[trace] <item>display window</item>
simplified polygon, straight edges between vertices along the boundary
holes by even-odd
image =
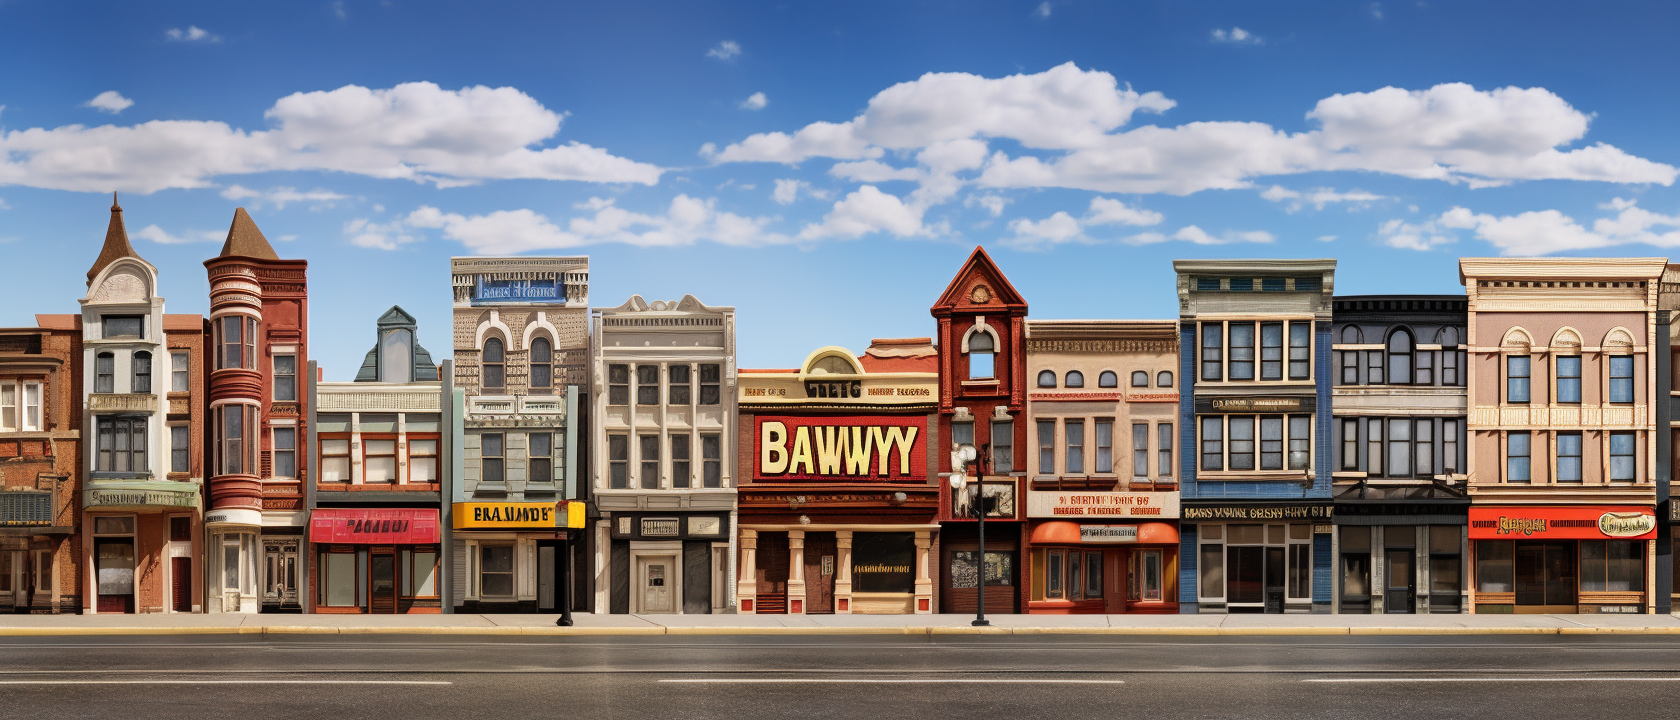
[[[1312,555],[1312,525],[1304,524],[1251,524],[1201,525],[1198,540],[1198,596],[1202,602],[1223,603],[1230,607],[1281,611],[1280,603],[1307,603],[1311,601]]]

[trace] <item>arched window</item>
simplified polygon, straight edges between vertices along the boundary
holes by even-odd
[[[994,377],[994,356],[995,348],[992,336],[984,332],[973,332],[968,341],[968,378],[973,379],[990,379]]]
[[[1037,385],[1042,388],[1052,388],[1056,387],[1056,373],[1051,370],[1043,370],[1038,374]]]
[[[1173,373],[1170,371],[1162,371],[1157,374],[1156,386],[1160,388],[1169,388],[1173,387]]]
[[[412,352],[413,342],[411,331],[399,328],[388,331],[380,339],[379,380],[386,382],[403,383],[412,382],[413,356]]]
[[[825,374],[848,375],[858,374],[858,370],[843,357],[836,355],[829,355],[818,360],[812,366],[813,374]]]
[[[101,352],[96,355],[96,376],[94,393],[114,393],[114,354],[110,352]]]
[[[540,337],[532,340],[529,353],[530,359],[530,385],[533,389],[552,387],[552,348],[548,339]]]
[[[1134,371],[1131,375],[1130,385],[1133,387],[1148,387],[1149,381],[1149,374],[1145,371]]]
[[[505,386],[504,373],[504,347],[502,341],[497,338],[489,338],[485,342],[482,354],[481,371],[482,387],[488,389],[501,389]]]
[[[1082,388],[1084,384],[1083,376],[1082,372],[1074,370],[1066,373],[1065,378],[1065,387],[1072,388]]]
[[[1360,344],[1362,340],[1360,329],[1356,326],[1348,325],[1343,328],[1340,342],[1346,344]]]
[[[151,393],[152,363],[152,354],[147,351],[139,351],[133,355],[133,378],[131,392],[136,393]]]
[[[1412,355],[1414,347],[1411,334],[1406,329],[1400,329],[1395,331],[1390,335],[1387,346],[1388,356],[1388,384],[1412,384]]]
[[[1117,373],[1111,371],[1102,371],[1099,376],[1099,388],[1114,388],[1118,387]]]

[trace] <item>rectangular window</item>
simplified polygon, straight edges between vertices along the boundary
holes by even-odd
[[[45,429],[43,415],[42,385],[37,382],[26,382],[22,384],[23,394],[23,411],[22,426],[24,431],[40,431]]]
[[[1083,461],[1084,439],[1084,422],[1080,420],[1064,420],[1065,465],[1064,474],[1085,474],[1085,467]]]
[[[321,605],[333,607],[356,607],[356,555],[351,552],[325,552],[320,554],[321,560],[320,566],[323,570],[320,585]]]
[[[152,375],[152,354],[148,352],[135,352],[131,359],[133,378],[131,385],[130,392],[135,393],[150,393],[152,389],[151,379]]]
[[[298,400],[297,389],[297,379],[296,356],[287,354],[273,356],[274,392],[274,400],[290,402]]]
[[[1143,478],[1149,476],[1148,457],[1149,452],[1148,444],[1149,440],[1148,425],[1144,423],[1133,423],[1132,428],[1133,477]]]
[[[668,380],[669,388],[669,404],[679,406],[692,404],[691,368],[687,365],[672,365],[669,369],[669,376]]]
[[[488,483],[500,483],[505,482],[505,462],[504,435],[500,433],[484,433],[480,435],[481,445],[481,482]]]
[[[1036,423],[1037,433],[1039,473],[1047,475],[1056,474],[1055,456],[1055,422],[1051,420],[1041,420]]]
[[[1442,473],[1447,474],[1457,474],[1459,469],[1459,419],[1445,419],[1442,425]]]
[[[1158,447],[1157,452],[1158,456],[1157,473],[1160,478],[1167,479],[1173,477],[1173,425],[1169,423],[1159,423],[1157,427],[1158,431]]]
[[[1283,323],[1261,323],[1261,380],[1275,381],[1283,379]]]
[[[1260,419],[1261,435],[1260,470],[1283,470],[1284,437],[1283,416],[1265,416]]]
[[[1014,471],[1012,446],[1013,440],[1013,421],[993,421],[991,428],[991,432],[993,464],[993,471],[1002,474]]]
[[[1308,543],[1292,543],[1287,545],[1288,551],[1288,597],[1292,599],[1310,599],[1312,571],[1311,552],[1312,546]],[[1302,525],[1291,525],[1291,532],[1295,532],[1297,527],[1310,530],[1310,526]]]
[[[272,428],[272,476],[278,478],[296,478],[296,428]]]
[[[1095,421],[1095,439],[1096,447],[1094,474],[1113,474],[1113,420],[1100,419]]]
[[[439,483],[439,440],[435,438],[416,438],[411,435],[408,441],[407,481],[411,483]]]
[[[1086,552],[1084,558],[1085,576],[1084,599],[1102,598],[1103,586],[1102,563],[1103,554],[1094,552]]]
[[[143,318],[139,316],[102,316],[102,339],[143,339]]]
[[[130,418],[126,417],[100,417],[96,423],[98,450],[98,470],[105,472],[146,472],[148,468],[146,460],[147,436],[147,419],[143,417]]]
[[[1223,446],[1222,417],[1213,416],[1201,418],[1200,464],[1201,470],[1219,471],[1224,469]]]
[[[184,425],[170,426],[171,456],[171,471],[185,473],[190,471],[189,427]]]
[[[1358,362],[1360,353],[1357,351],[1347,350],[1336,353],[1340,369],[1340,385],[1358,385]]]
[[[640,461],[639,472],[640,487],[644,489],[655,489],[659,488],[660,472],[660,438],[656,435],[643,435],[638,437],[639,443],[639,457]]]
[[[1557,482],[1564,483],[1579,483],[1583,481],[1582,447],[1582,435],[1578,433],[1559,433],[1557,437]]]
[[[1372,476],[1382,476],[1384,467],[1382,462],[1384,437],[1383,423],[1381,419],[1372,418],[1367,420],[1367,432],[1366,436],[1367,452],[1365,467],[1368,474]]]
[[[320,482],[350,482],[351,476],[349,449],[350,440],[346,437],[330,438],[326,437],[320,437],[321,473]]]
[[[1255,328],[1253,323],[1229,323],[1230,343],[1229,377],[1233,381],[1254,381],[1255,341]]]
[[[1388,463],[1385,474],[1390,477],[1405,477],[1411,475],[1411,422],[1402,419],[1388,421],[1388,446],[1387,451]]]
[[[228,315],[215,322],[217,346],[214,352],[217,369],[244,367],[242,329],[247,318],[240,315]]]
[[[721,405],[721,366],[717,364],[701,364],[700,368],[700,392],[699,405]]]
[[[96,357],[95,369],[96,375],[94,393],[114,393],[114,354],[109,352],[101,352]]]
[[[371,484],[389,484],[396,482],[396,468],[397,455],[395,439],[387,437],[379,438],[370,438],[364,435],[362,440],[363,454],[363,482]],[[489,440],[491,436],[485,435],[484,452],[487,456],[492,454]],[[498,446],[493,453],[498,456],[502,455],[500,444],[501,435],[496,435]],[[487,477],[491,458],[486,457],[484,463]],[[499,456],[496,460],[499,474],[502,460]]]
[[[1632,403],[1634,398],[1634,365],[1632,356],[1612,356],[1609,360],[1609,374],[1608,399],[1610,403],[1627,404]]]
[[[956,445],[970,445],[974,444],[974,426],[972,422],[956,422],[954,421],[951,426],[952,430],[951,442]]]
[[[1415,420],[1414,437],[1414,473],[1420,477],[1432,477],[1434,473],[1434,425],[1432,420],[1426,419]]]
[[[611,364],[608,368],[608,404],[612,406],[623,406],[629,404],[629,366],[624,364]]]
[[[1530,403],[1530,356],[1506,356],[1506,403]]]
[[[1064,597],[1063,578],[1066,554],[1064,550],[1057,549],[1048,551],[1046,597],[1058,599]]]
[[[1230,450],[1229,470],[1254,470],[1255,466],[1254,417],[1230,417],[1229,422]]]
[[[707,488],[716,488],[721,487],[721,436],[717,434],[703,434],[701,438],[703,469],[703,486]]]
[[[19,400],[18,385],[13,382],[0,383],[0,431],[17,431],[19,426]],[[11,557],[7,554],[0,552],[4,557]]]
[[[1623,432],[1610,433],[1610,481],[1615,482],[1633,482],[1636,478],[1635,434]]]
[[[438,554],[434,552],[415,551],[412,556],[412,568],[405,578],[405,586],[414,597],[434,597],[438,595],[436,588],[436,578],[438,567]]]
[[[682,433],[675,433],[670,436],[672,468],[672,487],[677,488],[689,488],[691,483],[691,468],[690,436]]]
[[[189,385],[190,359],[188,353],[184,352],[170,352],[171,362],[171,392],[189,392]]]
[[[527,436],[528,450],[528,482],[533,483],[539,483],[546,484],[555,482],[554,463],[554,433],[531,433]]]
[[[1219,381],[1223,379],[1223,359],[1222,355],[1223,341],[1223,323],[1202,323],[1200,329],[1202,338],[1201,347],[1201,379],[1205,381]]]
[[[1366,383],[1371,385],[1384,384],[1384,367],[1383,363],[1384,353],[1377,350],[1365,351],[1366,359],[1366,372],[1367,376]]]
[[[1507,460],[1506,481],[1514,483],[1530,483],[1531,437],[1528,432],[1509,432],[1507,436]]]
[[[1345,471],[1356,471],[1358,467],[1358,419],[1343,419],[1340,424],[1341,434],[1341,457],[1340,468]]]
[[[493,546],[485,545],[480,547],[479,579],[480,583],[480,593],[482,597],[511,597],[514,592],[514,571],[513,546],[499,545]]]
[[[1281,292],[1285,290],[1286,286],[1286,278],[1261,278],[1261,287],[1262,291],[1271,292]]]
[[[1288,470],[1305,470],[1309,468],[1311,453],[1311,416],[1290,416],[1289,421],[1289,429]]]
[[[1644,588],[1644,541],[1581,541],[1580,546],[1580,591],[1585,592],[1642,592]]]
[[[1204,600],[1222,600],[1225,596],[1225,572],[1224,546],[1216,543],[1201,544],[1198,561],[1199,597]],[[1206,529],[1210,527],[1205,525],[1201,527]]]
[[[1290,323],[1289,330],[1289,380],[1308,380],[1311,376],[1311,336],[1312,326],[1310,322],[1299,321]]]
[[[637,405],[659,405],[661,395],[659,386],[660,378],[659,366],[654,365],[638,365],[636,369],[637,379]]]
[[[1434,365],[1435,351],[1416,351],[1414,358],[1414,384],[1423,385],[1434,385]]]
[[[610,487],[616,489],[628,489],[628,436],[621,434],[608,434],[609,475]]]
[[[1557,402],[1577,404],[1581,402],[1581,356],[1560,356],[1556,358],[1557,374]]]
[[[1460,384],[1459,377],[1459,351],[1455,348],[1448,348],[1444,347],[1441,354],[1441,385],[1446,386],[1456,386]]]

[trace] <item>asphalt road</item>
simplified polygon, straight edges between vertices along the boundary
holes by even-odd
[[[520,638],[435,636],[0,637],[0,718],[93,718],[322,718],[361,720],[439,718],[856,718],[1328,718],[1669,718],[1680,716],[1680,639],[1617,636],[1289,637],[1020,637],[788,636]]]

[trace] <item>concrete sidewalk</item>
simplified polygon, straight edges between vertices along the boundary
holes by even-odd
[[[556,627],[554,614],[506,615],[457,614],[453,615],[204,615],[182,614],[61,616],[43,615],[0,615],[0,636],[236,634],[404,634],[589,636],[594,635],[804,635],[823,634],[977,635],[982,634],[1045,635],[1068,634],[1134,635],[1354,635],[1377,634],[1434,635],[1508,635],[1619,634],[1680,635],[1680,617],[1663,615],[993,615],[991,627],[973,628],[970,615],[599,615],[579,613],[572,628]]]

